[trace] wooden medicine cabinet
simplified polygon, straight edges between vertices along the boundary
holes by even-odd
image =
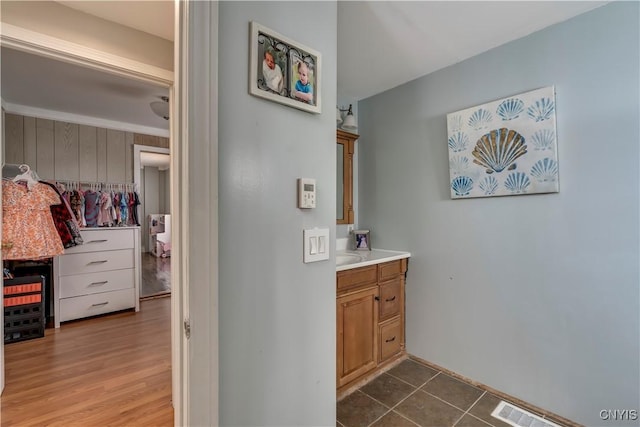
[[[355,142],[360,136],[349,132],[339,129],[337,131],[337,224],[354,224],[353,196],[353,158]]]

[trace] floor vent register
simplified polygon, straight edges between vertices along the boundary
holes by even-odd
[[[496,418],[500,419],[504,422],[516,427],[561,427],[561,426],[513,405],[504,401],[501,401],[494,410],[491,415]]]

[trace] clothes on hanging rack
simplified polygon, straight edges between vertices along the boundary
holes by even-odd
[[[54,190],[59,197],[60,203],[50,207],[51,213],[54,223],[65,249],[83,244],[84,243],[76,220],[69,205],[66,200],[62,195],[56,185],[45,181],[40,181]]]
[[[62,195],[69,203],[78,222],[81,227],[141,226],[137,212],[140,201],[138,194],[135,190],[135,184],[86,183],[58,181],[58,185],[64,187]]]
[[[31,189],[24,185],[10,180],[3,179],[2,184],[3,188],[2,249],[3,259],[8,260],[42,259],[60,255],[65,251],[63,245],[54,223],[49,206],[61,203],[57,193],[49,187],[38,182],[31,185]]]

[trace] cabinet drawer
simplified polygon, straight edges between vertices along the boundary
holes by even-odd
[[[134,288],[134,269],[117,270],[60,277],[60,298],[65,298],[130,288]]]
[[[402,329],[401,319],[398,318],[379,325],[379,341],[380,345],[379,362],[384,361],[401,351]]]
[[[125,229],[110,228],[106,229],[81,229],[81,236],[85,244],[66,249],[64,254],[75,254],[79,253],[100,251],[133,248],[134,246],[134,233],[138,231],[137,229]]]
[[[59,262],[60,271],[59,275],[64,276],[69,275],[91,273],[119,269],[128,269],[134,267],[134,256],[133,249],[125,249],[123,250],[118,250],[102,252],[93,252],[65,255],[61,256]]]
[[[393,280],[380,284],[380,289],[379,318],[381,321],[392,317],[400,313],[400,309],[403,302],[402,300],[401,285],[401,278],[398,276]]]
[[[135,307],[134,294],[134,289],[125,289],[116,291],[100,293],[70,298],[65,298],[60,300],[60,321],[65,321],[87,317]]]
[[[379,280],[380,282],[388,280],[393,278],[403,273],[402,260],[397,260],[395,261],[388,262],[379,265]]]
[[[376,285],[377,281],[377,265],[370,266],[337,272],[337,291],[339,292],[348,289],[369,285]]]

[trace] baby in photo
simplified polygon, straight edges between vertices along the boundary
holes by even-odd
[[[310,72],[309,68],[305,62],[299,61],[297,64],[297,70],[299,78],[296,82],[294,95],[298,99],[308,103],[313,103],[313,87],[309,80],[309,76]]]

